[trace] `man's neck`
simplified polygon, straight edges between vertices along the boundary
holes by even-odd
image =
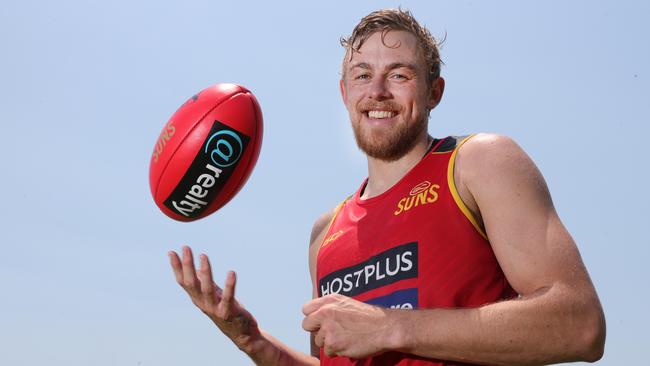
[[[368,181],[360,199],[368,199],[379,195],[386,191],[395,184],[409,172],[423,157],[427,152],[433,139],[426,133],[424,137],[420,138],[412,150],[399,159],[390,162],[370,157],[368,157]]]

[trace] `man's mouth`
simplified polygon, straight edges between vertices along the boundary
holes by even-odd
[[[377,110],[370,110],[366,112],[366,113],[369,118],[376,119],[382,119],[391,118],[395,116],[397,114],[393,111]]]

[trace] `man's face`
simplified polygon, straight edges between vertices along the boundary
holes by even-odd
[[[444,85],[442,78],[428,86],[428,72],[425,61],[419,52],[415,37],[410,33],[402,31],[388,31],[382,43],[381,32],[374,33],[365,41],[359,52],[354,52],[352,58],[347,53],[344,63],[344,75],[341,81],[341,90],[344,102],[349,112],[351,122],[358,145],[368,156],[387,161],[392,161],[398,159],[411,150],[420,139],[426,139],[427,131],[428,110],[434,107],[440,99]]]

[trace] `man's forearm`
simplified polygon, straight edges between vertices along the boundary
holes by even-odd
[[[253,341],[242,350],[259,366],[315,366],[320,365],[320,361],[316,358],[298,351],[292,349],[266,332],[262,330],[260,332],[261,336],[257,339]]]
[[[604,321],[598,301],[576,301],[568,291],[555,288],[541,290],[527,297],[488,305],[474,309],[393,310],[391,316],[396,332],[385,338],[389,348],[407,353],[419,355],[424,357],[484,364],[513,365],[534,365],[583,360],[594,361],[601,357],[604,341]]]

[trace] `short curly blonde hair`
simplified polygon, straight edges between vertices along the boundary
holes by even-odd
[[[439,47],[442,42],[438,43],[426,27],[421,26],[413,16],[410,11],[399,9],[383,9],[375,11],[362,18],[360,22],[355,26],[352,33],[348,38],[342,37],[340,40],[341,45],[346,49],[346,53],[351,59],[354,52],[358,52],[366,40],[373,34],[377,32],[381,32],[382,44],[387,33],[392,30],[406,31],[414,35],[424,58],[429,72],[429,84],[439,77],[442,63],[439,52]],[[343,76],[345,76],[345,69],[343,69]]]

